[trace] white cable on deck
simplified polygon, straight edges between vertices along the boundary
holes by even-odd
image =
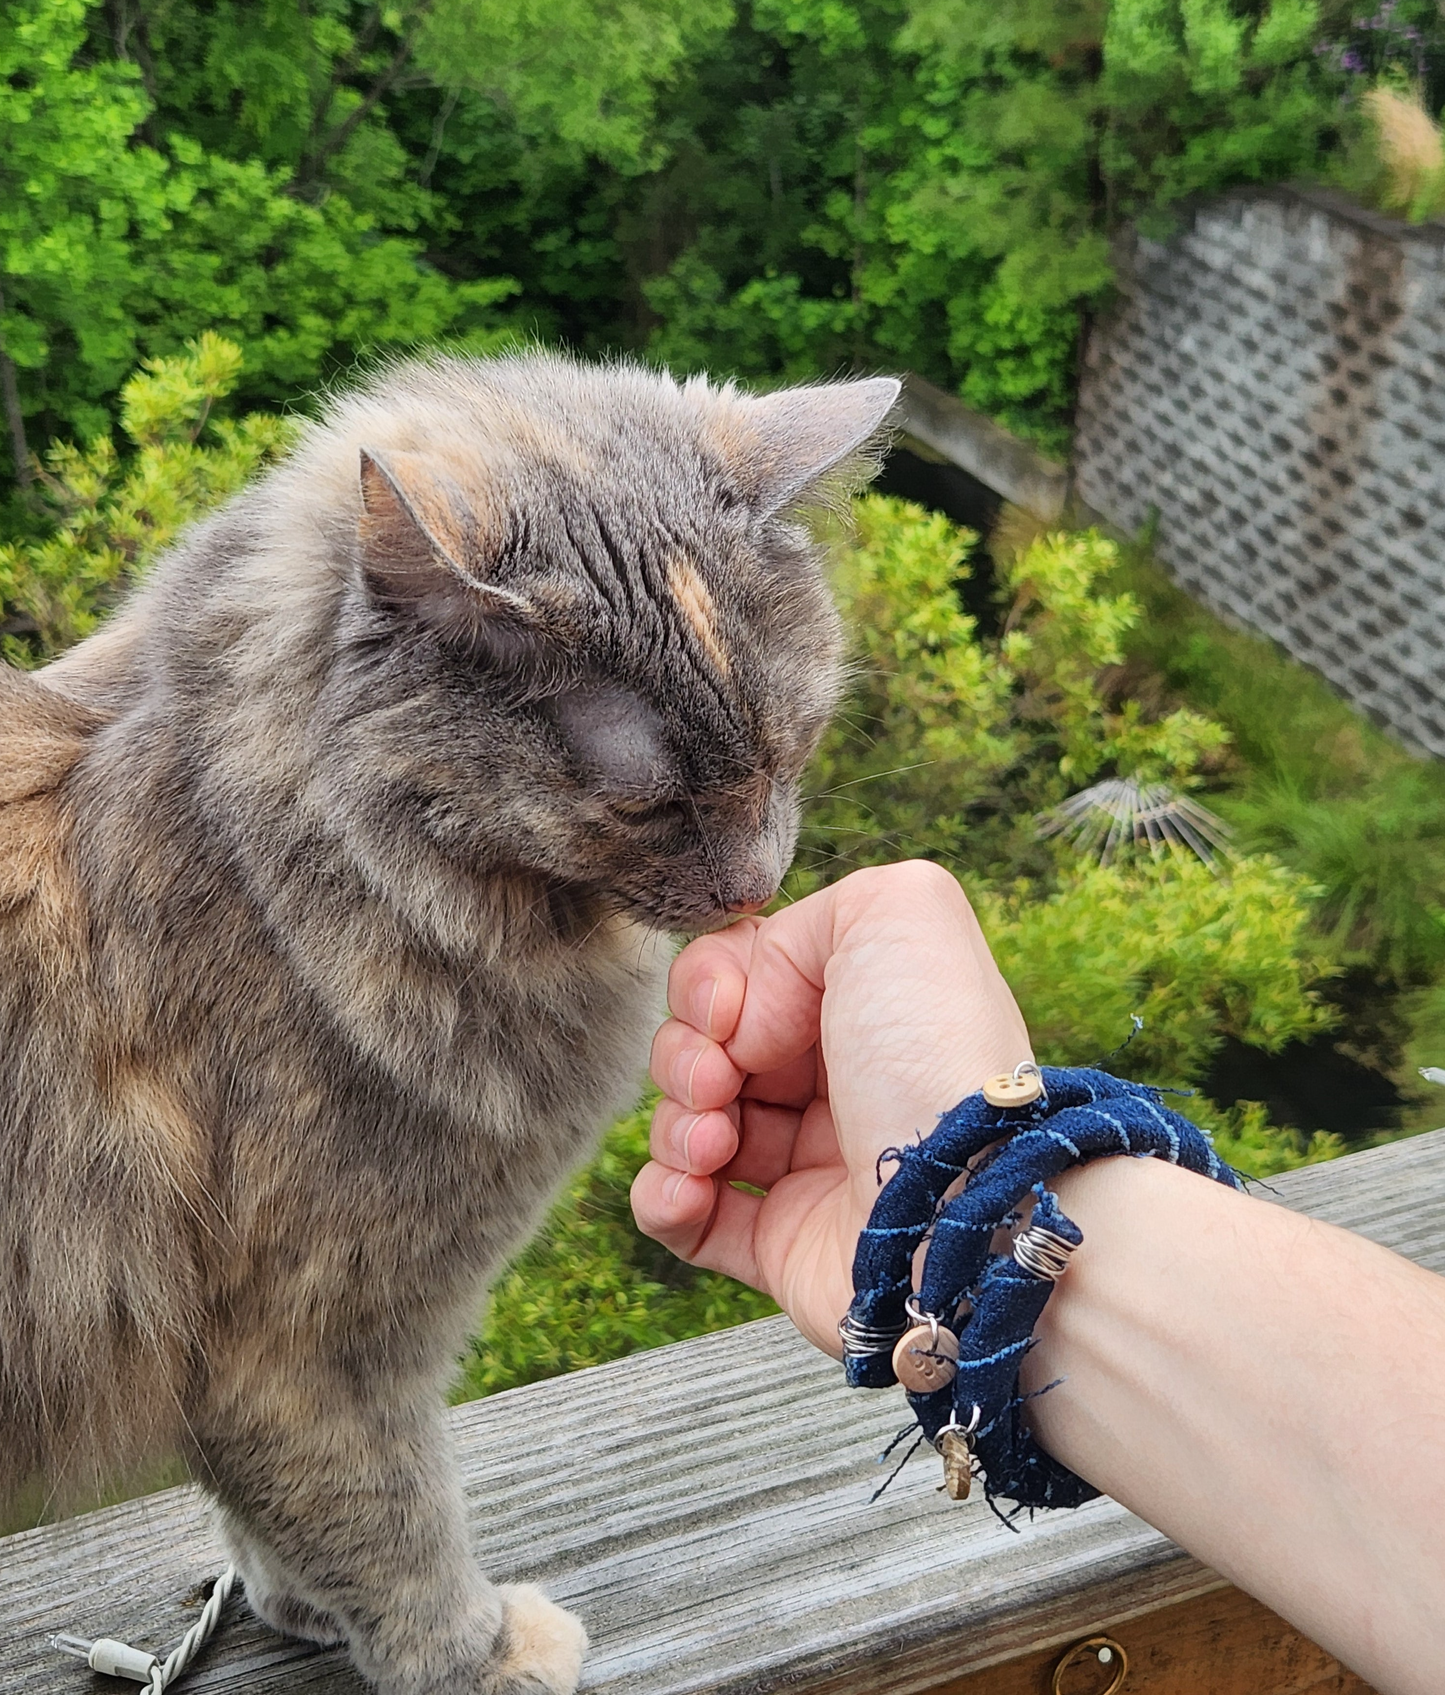
[[[198,1618],[163,1662],[155,1655],[110,1638],[88,1641],[62,1633],[51,1638],[52,1647],[84,1659],[92,1671],[125,1678],[147,1686],[147,1695],[162,1695],[187,1669],[214,1632],[238,1576],[234,1565],[229,1565],[219,1574]]]

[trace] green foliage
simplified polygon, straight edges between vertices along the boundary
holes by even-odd
[[[1067,445],[1080,328],[1111,285],[1110,240],[1127,217],[1159,230],[1181,198],[1243,181],[1337,174],[1368,139],[1363,83],[1409,75],[1412,51],[1431,90],[1445,61],[1445,30],[1429,0],[1398,0],[1390,28],[1346,15],[1338,0],[619,0],[597,7],[574,0],[314,0],[126,0],[8,0],[0,71],[0,337],[32,435],[99,433],[129,369],[212,328],[244,349],[243,402],[286,403],[374,349],[454,336],[481,347],[525,332],[776,381],[858,364],[916,368],[1054,450]]]
[[[854,541],[838,550],[835,588],[856,648],[853,687],[809,774],[819,793],[805,815],[800,889],[829,881],[855,867],[915,855],[947,859],[955,852],[970,810],[998,796],[1003,775],[1015,761],[1021,738],[1010,717],[1014,678],[1003,657],[977,640],[976,621],[962,610],[957,591],[974,537],[942,517],[895,500],[873,497],[856,503]]]
[[[928,0],[810,5],[757,0],[741,10],[723,63],[702,67],[674,117],[674,151],[651,198],[677,208],[694,228],[662,278],[643,280],[644,295],[659,319],[649,349],[676,364],[720,363],[754,374],[786,374],[848,362],[902,364],[923,371],[1050,448],[1066,444],[1080,323],[1111,285],[1110,238],[1123,220],[1136,217],[1157,233],[1181,199],[1239,182],[1321,175],[1358,117],[1342,101],[1350,80],[1334,57],[1316,51],[1329,26],[1312,0],[1049,0]]]
[[[1318,930],[1334,961],[1350,975],[1350,1018],[1341,1041],[1389,1074],[1407,1100],[1406,1123],[1430,1128],[1440,1120],[1441,1094],[1420,1083],[1416,1066],[1445,1063],[1445,766],[1410,754],[1350,709],[1317,677],[1289,660],[1268,642],[1224,626],[1175,587],[1142,553],[1128,553],[1122,574],[1147,611],[1129,639],[1132,666],[1156,678],[1167,696],[1187,699],[1227,726],[1237,757],[1227,771],[1228,786],[1210,801],[1233,825],[1241,849],[1272,854],[1321,891],[1314,908]]]
[[[730,0],[555,0],[545,7],[519,0],[488,0],[487,5],[459,4],[412,7],[419,20],[415,59],[440,88],[476,90],[510,113],[524,136],[558,143],[579,157],[603,159],[630,174],[654,168],[666,154],[655,124],[655,91],[687,62],[717,50],[719,34],[733,21]]]
[[[213,404],[233,390],[243,365],[239,347],[207,333],[178,357],[150,359],[121,389],[121,426],[137,451],[123,460],[110,436],[98,436],[84,449],[64,442],[51,445],[40,477],[55,523],[49,535],[0,545],[0,628],[13,631],[0,637],[0,651],[13,663],[26,664],[55,655],[90,632],[124,591],[191,522],[238,491],[256,470],[285,451],[293,432],[286,420],[260,413],[233,420],[212,417]]]
[[[974,538],[939,516],[897,500],[872,497],[856,504],[854,538],[840,550],[835,584],[858,648],[854,688],[814,767],[820,802],[808,812],[800,887],[856,866],[918,853],[1006,881],[1047,875],[1053,859],[1038,843],[1033,816],[1106,771],[1148,782],[1165,778],[1184,786],[1229,740],[1223,727],[1184,706],[1151,719],[1135,700],[1111,701],[1102,690],[1101,677],[1124,658],[1124,641],[1141,616],[1136,598],[1105,586],[1118,561],[1115,545],[1094,533],[1041,536],[1000,572],[1005,605],[1001,637],[986,641],[958,598]]]
[[[1259,1102],[1243,1101],[1225,1110],[1201,1096],[1175,1097],[1169,1104],[1208,1131],[1220,1156],[1246,1177],[1266,1178],[1288,1170],[1338,1157],[1347,1150],[1339,1137],[1323,1132],[1299,1133],[1270,1124],[1266,1110]]]
[[[1130,637],[1131,651],[1159,675],[1168,689],[1200,705],[1229,729],[1239,756],[1230,790],[1213,801],[1234,825],[1244,848],[1273,853],[1295,867],[1322,890],[1318,913],[1343,963],[1367,966],[1405,986],[1433,981],[1445,974],[1445,768],[1412,755],[1352,711],[1318,678],[1287,659],[1267,641],[1225,627],[1181,593],[1145,558],[1134,553],[1126,562],[1127,579],[1149,613]]]
[[[768,1299],[717,1274],[688,1267],[637,1234],[627,1202],[631,1181],[647,1158],[649,1106],[624,1119],[611,1130],[598,1157],[569,1184],[540,1233],[512,1263],[493,1288],[480,1330],[464,1357],[453,1399],[463,1400],[768,1315],[778,1310]]]
[[[999,571],[1003,590],[1012,597],[999,650],[1021,685],[1015,710],[1025,723],[1036,725],[1059,749],[1058,776],[1074,784],[1091,779],[1108,766],[1121,777],[1188,784],[1203,762],[1230,740],[1224,728],[1183,706],[1155,721],[1142,718],[1137,701],[1126,700],[1113,709],[1100,689],[1101,674],[1122,662],[1126,635],[1138,624],[1142,608],[1131,593],[1104,593],[1105,582],[1118,565],[1118,549],[1092,531],[1081,536],[1049,535],[1036,541]]]
[[[1000,891],[970,887],[985,931],[1040,1051],[1054,1063],[1087,1065],[1118,1046],[1133,1014],[1143,1017],[1144,1027],[1128,1049],[1128,1075],[1165,1084],[1197,1081],[1226,1035],[1269,1051],[1322,1032],[1333,1020],[1310,991],[1326,972],[1324,950],[1309,932],[1312,885],[1268,858],[1241,857],[1221,873],[1181,854],[1132,864],[1068,868],[1045,899],[1027,884]]]
[[[430,239],[469,224],[471,206],[448,206],[430,187],[442,112],[422,140],[386,103],[417,87],[456,103],[476,84],[469,67],[486,65],[487,89],[472,105],[555,135],[560,171],[584,169],[598,151],[639,167],[658,145],[645,134],[649,91],[683,53],[698,51],[727,12],[657,0],[603,9],[554,2],[540,32],[529,8],[470,5],[469,0],[420,0],[389,7],[334,0],[303,8],[290,1],[125,5],[114,18],[95,0],[8,0],[0,47],[0,359],[7,362],[30,433],[96,435],[107,426],[120,383],[141,357],[169,355],[207,329],[223,334],[244,349],[244,398],[278,405],[372,349],[451,337],[489,348],[520,324],[497,309],[519,288],[504,263],[436,265]],[[16,473],[16,417],[6,435]]]

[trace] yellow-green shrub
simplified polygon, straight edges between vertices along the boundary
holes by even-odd
[[[1185,787],[1230,738],[1220,725],[1184,708],[1153,721],[1133,701],[1108,699],[1099,679],[1124,658],[1124,640],[1141,615],[1135,596],[1107,587],[1118,558],[1114,545],[1094,532],[1040,536],[1000,572],[1004,600],[1001,635],[986,640],[958,597],[976,537],[939,515],[897,499],[871,497],[856,503],[854,535],[839,551],[835,586],[853,637],[854,685],[814,767],[816,802],[808,812],[796,886],[800,892],[852,867],[919,854],[996,878],[1045,874],[1052,859],[1038,846],[1033,816],[1105,771]]]
[[[35,664],[88,635],[129,585],[186,526],[238,491],[256,470],[285,451],[294,431],[288,419],[256,413],[237,420],[211,418],[213,405],[235,387],[243,364],[239,347],[206,333],[178,357],[150,359],[122,388],[121,426],[136,451],[124,458],[109,435],[97,437],[84,448],[68,443],[53,443],[37,470],[55,528],[43,538],[0,544],[0,624],[9,621],[13,632],[0,638],[0,653],[13,664]]]

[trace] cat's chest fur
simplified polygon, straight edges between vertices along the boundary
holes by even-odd
[[[194,794],[191,751],[182,740],[131,735],[78,781],[70,851],[92,903],[95,981],[118,988],[110,1007],[114,1047],[127,1051],[137,1072],[166,1078],[199,1128],[228,1245],[221,1269],[274,1273],[280,1261],[335,1260],[331,1243],[346,1239],[352,1275],[373,1260],[392,1300],[406,1265],[417,1285],[470,1287],[534,1223],[539,1202],[587,1152],[601,1124],[631,1103],[662,1004],[668,942],[614,914],[557,919],[539,889],[503,876],[475,876],[434,894],[450,903],[445,946],[367,880],[343,844],[296,808],[267,820],[260,805],[230,814]]]

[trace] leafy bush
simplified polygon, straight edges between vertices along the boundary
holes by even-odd
[[[819,797],[807,816],[797,888],[832,879],[846,868],[919,854],[995,879],[1049,875],[1054,859],[1038,840],[1034,816],[1105,771],[1187,787],[1229,740],[1223,727],[1184,706],[1150,719],[1134,700],[1107,700],[1099,677],[1124,658],[1124,641],[1141,616],[1135,596],[1106,587],[1119,561],[1116,546],[1093,532],[1040,536],[999,569],[1004,616],[1000,638],[985,641],[958,596],[975,536],[903,501],[871,497],[856,504],[854,540],[840,548],[835,583],[857,646],[855,686],[814,767]]]
[[[516,1258],[493,1287],[480,1330],[464,1357],[453,1399],[464,1400],[771,1314],[778,1309],[765,1297],[718,1274],[688,1267],[636,1232],[627,1198],[632,1180],[647,1158],[650,1106],[619,1122],[609,1133],[596,1159],[569,1183],[538,1237]]]
[[[1144,1026],[1128,1049],[1127,1074],[1166,1085],[1197,1081],[1225,1035],[1269,1051],[1327,1029],[1331,1017],[1309,991],[1329,971],[1324,950],[1309,934],[1311,885],[1269,858],[1240,858],[1222,873],[1182,854],[1164,854],[1157,862],[1069,868],[1042,901],[1027,884],[1004,892],[981,889],[974,894],[983,928],[1024,1013],[1039,1052],[1054,1063],[1089,1064],[1119,1045],[1136,1013]]]
[[[109,435],[98,436],[83,449],[67,442],[51,445],[39,474],[55,526],[40,538],[0,545],[0,633],[0,651],[10,662],[24,665],[54,655],[90,632],[123,591],[188,524],[238,491],[255,471],[284,451],[294,433],[286,420],[260,413],[233,420],[212,417],[213,404],[234,388],[242,363],[239,347],[207,332],[180,357],[152,359],[122,387],[120,407],[122,427],[137,451],[123,460]]]
[[[1146,610],[1129,639],[1132,686],[1166,699],[1186,699],[1224,724],[1233,738],[1234,757],[1210,803],[1232,823],[1240,848],[1274,855],[1320,891],[1313,913],[1322,942],[1344,975],[1336,987],[1348,1014],[1336,1044],[1389,1075],[1406,1101],[1404,1123],[1426,1129],[1440,1122],[1440,1093],[1421,1084],[1416,1066],[1445,1063],[1445,766],[1411,754],[1343,703],[1317,676],[1294,663],[1266,640],[1226,627],[1181,592],[1140,550],[1130,550],[1121,563],[1121,577]]]

